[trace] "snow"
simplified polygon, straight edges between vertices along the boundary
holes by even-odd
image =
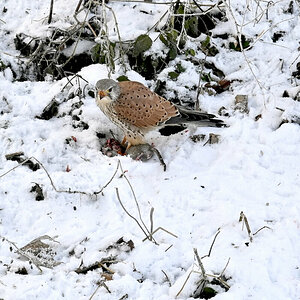
[[[256,78],[255,79],[242,53],[225,49],[211,59],[232,83],[230,90],[216,96],[202,95],[200,101],[201,110],[216,114],[223,105],[232,116],[225,119],[228,128],[194,128],[165,138],[154,132],[149,134],[148,141],[155,144],[164,158],[168,170],[164,172],[156,157],[145,163],[134,161],[128,157],[106,157],[100,151],[100,142],[95,133],[104,133],[110,137],[110,129],[121,139],[121,131],[107,120],[90,96],[83,97],[81,120],[90,125],[86,131],[72,126],[71,106],[80,100],[78,96],[64,102],[65,97],[76,91],[77,85],[63,89],[68,80],[37,82],[15,81],[10,67],[0,73],[0,176],[19,164],[4,158],[6,154],[23,151],[27,157],[34,157],[41,162],[49,174],[57,190],[83,191],[87,194],[73,194],[55,191],[43,167],[34,172],[24,165],[0,178],[0,299],[89,299],[95,291],[94,299],[118,299],[127,294],[129,299],[174,299],[182,287],[189,273],[194,270],[177,299],[191,299],[200,277],[193,251],[196,247],[200,257],[207,255],[217,232],[219,232],[209,257],[201,259],[207,274],[220,274],[230,258],[224,274],[230,287],[226,293],[222,288],[213,299],[299,299],[300,291],[300,238],[300,128],[298,123],[286,123],[279,126],[282,121],[300,117],[300,102],[281,96],[286,89],[293,97],[297,92],[299,83],[290,77],[299,59],[299,36],[300,30],[299,5],[294,1],[294,15],[284,13],[291,1],[279,1],[269,8],[269,20],[263,12],[260,22],[242,27],[247,37],[260,37],[246,54]],[[0,13],[0,59],[7,65],[18,68],[18,62],[13,44],[14,35],[21,32],[47,37],[48,26],[43,18],[47,18],[49,2],[24,0],[19,7],[10,1],[3,1],[7,13]],[[152,27],[168,9],[167,5],[117,3],[112,1],[110,5],[116,14],[122,38],[132,40]],[[41,274],[36,266],[22,259],[10,242],[20,248],[44,234],[54,238],[55,260],[62,263],[52,269],[43,267]],[[97,196],[92,193],[98,191],[108,183],[118,166],[118,160],[133,188],[145,224],[150,227],[149,214],[153,206],[154,228],[161,227],[176,235],[177,238],[161,230],[153,236],[159,245],[143,240],[145,236],[134,220],[129,217],[121,207],[116,194],[117,187],[122,202],[130,214],[139,218],[134,196],[120,169],[109,185]],[[78,1],[55,1],[53,26],[69,27],[75,24],[72,16]],[[102,278],[100,268],[81,274],[74,271],[81,266],[88,266],[111,255],[117,255],[117,262],[108,267],[114,271],[113,279],[105,282],[110,294],[104,286],[97,287]],[[188,87],[198,82],[198,71],[185,63],[188,70],[179,77],[180,86],[169,79],[167,86],[184,95]],[[105,65],[95,64],[84,68],[78,73],[93,87],[98,80],[109,76]],[[250,1],[252,6],[246,10],[246,3],[231,1],[232,10],[239,24],[245,24],[253,20],[256,2]],[[47,121],[35,118],[54,97],[60,103],[58,116]],[[220,134],[220,143],[211,145],[191,142],[191,134]],[[234,97],[242,94],[249,96],[249,115],[234,111]],[[242,210],[253,233],[262,228],[250,242],[246,228],[238,221]],[[35,182],[43,188],[45,200],[35,202],[35,194],[30,191]],[[110,249],[122,236],[125,242],[132,240],[135,247],[131,252],[125,247]],[[284,30],[288,32],[276,45],[270,44],[273,31]],[[125,74],[132,80],[153,85],[133,70]],[[215,33],[236,32],[232,18],[225,28],[216,27]],[[108,11],[110,33],[114,39],[114,19]],[[14,273],[23,267],[27,268],[28,276]],[[244,21],[237,11],[247,12]],[[113,79],[122,74],[118,67]],[[164,49],[160,42],[151,49],[158,52],[158,44]],[[160,77],[165,79],[172,66]],[[225,40],[215,39],[215,43],[223,44]],[[255,117],[260,114],[262,118],[255,122]],[[67,144],[66,139],[76,137]]]

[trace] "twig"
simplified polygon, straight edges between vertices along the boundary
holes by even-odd
[[[0,236],[2,240],[3,239],[16,248],[16,252],[21,255],[25,257],[36,266],[38,270],[42,273],[43,273],[42,269],[40,268],[38,264],[35,260],[36,259],[34,259],[26,254],[27,253],[21,250],[21,249],[17,247],[15,243],[2,236]]]
[[[173,244],[172,244],[164,251],[167,252],[172,246],[173,248]]]
[[[113,59],[111,51],[112,51],[111,46],[111,45],[108,34],[109,34],[109,31],[107,23],[107,17],[106,10],[107,6],[105,4],[105,0],[101,0],[102,6],[102,13],[101,17],[102,23],[101,29],[99,35],[103,42],[100,43],[101,49],[102,52],[105,53],[106,66],[108,70],[108,77],[109,79],[115,68]]]
[[[83,0],[79,0],[79,1],[75,10],[75,14],[77,14],[78,10],[79,11],[82,1]]]
[[[230,287],[221,277],[220,279],[220,275],[209,274],[205,274],[209,277],[212,277],[218,281],[223,285],[224,285],[225,289],[229,290],[230,288]]]
[[[93,193],[96,195],[100,193],[102,193],[102,192],[112,181],[116,175],[118,170],[120,166],[120,160],[118,160],[117,166],[115,171],[112,176],[109,180],[99,191]]]
[[[125,57],[125,53],[123,48],[121,38],[118,24],[117,19],[115,13],[112,8],[106,5],[104,6],[109,9],[111,12],[113,16],[115,24],[115,26],[117,33],[119,41],[120,49],[120,56],[122,61],[122,65],[124,72],[127,72],[127,70],[124,57]]]
[[[115,272],[106,266],[105,267],[104,263],[99,262],[99,265],[110,273],[112,274],[116,273]]]
[[[266,229],[273,230],[271,228],[267,226],[263,226],[263,227],[259,229],[254,233],[253,232],[253,236],[260,232],[261,230]]]
[[[201,270],[201,273],[202,277],[197,284],[197,287],[193,294],[193,295],[195,298],[201,295],[201,294],[206,286],[208,282],[207,276],[202,262],[199,256],[196,248],[193,249],[193,250],[199,266]]]
[[[245,224],[248,234],[248,235],[251,243],[253,240],[253,238],[251,232],[250,226],[248,222],[247,218],[243,212],[242,210],[240,214],[239,222],[243,222],[243,224]]]
[[[230,261],[230,257],[229,257],[227,262],[224,268],[220,274],[219,277],[223,276],[224,273]]]
[[[178,37],[177,45],[176,45],[178,50],[180,49],[179,46],[180,43],[183,35],[187,35],[185,27],[186,15],[186,5],[184,5],[183,15],[179,15],[182,16],[182,20],[181,29],[180,33]]]
[[[50,5],[50,9],[48,19],[48,24],[50,24],[52,20],[53,9],[54,1],[55,0],[51,0]]]
[[[99,288],[103,286],[107,291],[108,293],[112,293],[111,292],[108,287],[102,279],[98,284],[98,286],[91,296],[90,296],[89,300],[91,300],[97,292]]]
[[[60,65],[61,68],[65,66],[65,65],[69,63],[69,61],[73,58],[77,48],[82,32],[80,29],[84,28],[84,26],[86,23],[87,18],[88,16],[92,1],[90,1],[89,4],[89,6],[85,15],[83,22],[80,23],[77,19],[75,13],[74,18],[78,23],[78,24],[82,24],[81,25],[79,29],[80,30],[80,31],[71,55],[70,56],[64,63]]]
[[[6,172],[0,175],[0,179],[17,168],[23,165],[27,162],[32,159],[36,161],[41,167],[45,172],[50,181],[51,185],[56,192],[61,193],[78,194],[91,195],[90,193],[81,191],[74,190],[74,191],[70,189],[66,190],[61,190],[57,189],[49,173],[42,163],[39,160],[32,156],[32,157],[29,158],[20,163],[16,166],[12,168]],[[119,167],[119,162],[120,164],[119,160],[117,166],[116,170],[110,180],[102,187],[100,191],[92,193],[96,195],[102,192],[111,182],[115,176]]]
[[[153,216],[154,208],[152,207],[150,211],[150,233],[153,234]]]
[[[207,281],[206,271],[205,270],[202,262],[199,256],[196,248],[193,248],[194,253],[197,260],[199,266],[201,270],[202,274],[204,280]]]
[[[134,220],[143,232],[145,235],[147,240],[148,237],[146,232],[140,224],[138,220],[134,217],[127,211],[120,198],[119,192],[117,187],[116,189],[115,187],[116,191],[117,198],[121,206],[127,215]]]
[[[143,242],[147,240],[145,239],[150,239],[152,238],[153,240],[153,236],[157,231],[161,230],[164,231],[169,234],[175,237],[176,238],[178,238],[178,236],[167,230],[162,227],[159,227],[156,229],[150,234],[143,239]]]
[[[166,279],[169,284],[169,287],[173,286],[172,285],[168,276],[164,270],[161,270],[164,275],[165,275]]]
[[[261,90],[263,90],[263,88],[255,73],[246,54],[242,44],[242,29],[244,25],[238,25],[233,12],[231,8],[226,1],[224,3],[226,6],[232,17],[234,21],[238,38],[239,45],[242,53],[249,68],[252,74]],[[243,22],[244,24],[244,20],[246,13],[246,12],[244,12],[243,18]],[[241,29],[239,28],[240,26],[241,28]]]
[[[177,298],[181,293],[190,277],[193,272],[193,270],[191,270],[188,275],[186,279],[187,280],[185,280],[183,285],[179,291],[176,295],[175,298]]]
[[[147,228],[147,227],[144,222],[141,216],[141,213],[138,201],[137,200],[134,190],[129,180],[125,174],[125,172],[123,170],[121,163],[120,164],[120,169],[122,173],[123,178],[124,177],[128,184],[130,188],[136,205],[138,212],[139,218],[145,229],[145,230],[148,234],[148,236],[151,236],[151,231],[150,233],[148,229]],[[146,235],[147,237],[147,234]]]
[[[199,110],[200,108],[200,101],[199,99],[200,95],[203,95],[203,85],[201,85],[201,80],[204,69],[204,65],[207,58],[207,53],[208,53],[206,50],[204,60],[202,60],[201,64],[201,68],[200,70],[198,84],[197,88],[197,92],[195,106],[195,110]]]
[[[128,3],[139,3],[161,5],[168,5],[176,3],[174,1],[158,2],[153,1],[137,0],[110,0],[110,2]],[[190,2],[189,0],[185,1],[179,1],[183,4],[186,4]],[[213,5],[209,4],[201,4],[201,6],[209,6],[209,7]],[[219,4],[218,6],[220,6]]]
[[[210,257],[211,252],[214,244],[218,235],[220,234],[220,230],[218,230],[218,231],[215,235],[212,243],[210,247],[209,252],[208,254],[200,258],[202,259],[206,257]]]
[[[98,290],[101,286],[99,283],[96,289],[90,297],[89,300],[91,300],[97,292]]]

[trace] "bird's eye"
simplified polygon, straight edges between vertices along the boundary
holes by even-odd
[[[108,90],[109,93],[112,91],[113,87],[110,87]]]

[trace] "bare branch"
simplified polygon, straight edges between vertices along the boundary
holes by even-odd
[[[125,174],[125,172],[123,170],[121,163],[120,164],[120,169],[122,173],[123,178],[124,177],[128,184],[130,188],[136,205],[138,212],[139,218],[145,229],[145,230],[148,234],[145,235],[147,236],[151,236],[151,231],[150,233],[147,227],[142,219],[141,213],[138,201],[137,200],[134,190],[129,180]]]
[[[25,164],[30,160],[35,160],[45,172],[50,181],[51,185],[56,192],[61,193],[78,194],[91,195],[91,193],[86,192],[82,191],[72,190],[71,189],[65,190],[61,190],[57,189],[49,173],[42,163],[39,160],[32,156],[32,157],[29,158],[20,163],[16,166],[4,173],[0,175],[0,179],[17,168]],[[117,166],[117,167],[113,175],[109,181],[102,187],[100,191],[92,193],[96,195],[102,192],[111,182],[115,176],[119,168],[120,164],[119,160]]]
[[[196,248],[193,248],[194,253],[197,260],[199,266],[201,270],[202,274],[204,280],[207,281],[206,272],[204,268],[203,264],[199,256]]]
[[[261,230],[266,229],[273,230],[271,228],[267,226],[263,226],[263,227],[259,229],[254,233],[253,232],[253,236],[260,232]]]
[[[120,160],[118,160],[117,166],[115,171],[110,179],[101,189],[102,190],[100,190],[96,192],[93,193],[96,195],[102,193],[102,192],[112,181],[116,175],[118,170],[120,166]]]
[[[220,230],[218,230],[218,231],[215,235],[212,243],[210,247],[209,252],[208,254],[200,258],[202,259],[206,257],[210,257],[211,252],[214,244],[218,235],[220,234]]]
[[[243,224],[245,224],[248,234],[250,241],[251,243],[253,240],[253,239],[249,223],[248,222],[247,218],[243,212],[242,210],[240,214],[239,222],[243,222]]]
[[[158,228],[154,230],[154,231],[145,238],[144,237],[143,242],[147,240],[145,239],[150,239],[152,238],[153,240],[153,236],[157,231],[161,230],[175,237],[176,238],[178,238],[178,236],[165,229],[162,227],[158,227]]]
[[[116,192],[117,198],[121,206],[127,215],[134,220],[143,232],[145,235],[147,240],[148,237],[146,232],[142,226],[140,224],[138,220],[129,213],[123,204],[120,198],[119,192],[117,187],[116,190]]]
[[[191,270],[188,275],[186,279],[187,280],[185,280],[183,285],[179,291],[176,295],[175,298],[177,298],[181,293],[190,277],[193,272],[193,270]]]
[[[52,20],[53,9],[54,1],[55,0],[51,0],[50,5],[50,9],[48,19],[48,24],[50,24]]]

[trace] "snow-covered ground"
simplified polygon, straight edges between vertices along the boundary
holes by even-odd
[[[64,88],[68,80],[37,82],[15,82],[11,69],[7,68],[0,72],[0,264],[0,299],[89,299],[93,294],[93,299],[134,299],[174,299],[179,292],[178,299],[190,299],[202,274],[192,249],[196,248],[200,257],[207,255],[215,236],[219,231],[209,257],[203,257],[202,262],[207,274],[220,275],[231,258],[224,272],[225,279],[230,288],[227,292],[219,286],[213,286],[220,292],[212,299],[300,299],[300,125],[289,121],[279,126],[284,119],[290,121],[300,117],[300,103],[289,97],[282,97],[285,90],[293,94],[299,82],[291,76],[299,60],[300,22],[298,1],[292,1],[294,12],[286,14],[290,1],[279,1],[269,6],[261,1],[244,1],[248,4],[235,0],[227,8],[229,20],[224,27],[215,27],[214,34],[236,32],[233,15],[239,24],[244,24],[243,33],[257,39],[252,48],[246,52],[248,64],[243,53],[224,49],[211,59],[232,83],[230,90],[214,96],[202,95],[199,106],[205,111],[216,114],[223,105],[232,116],[224,119],[229,128],[193,128],[167,138],[152,132],[148,138],[160,151],[168,168],[165,173],[156,157],[144,163],[120,156],[110,158],[101,153],[99,140],[96,133],[103,133],[110,137],[110,129],[121,138],[121,132],[105,118],[90,95],[83,98],[81,120],[89,125],[89,129],[73,128],[74,121],[69,113],[72,105],[80,100],[77,96],[60,104],[58,116],[47,120],[35,118],[54,97],[60,101],[73,89]],[[13,41],[16,33],[24,32],[36,36],[47,35],[47,19],[50,1],[5,1],[0,4],[0,58],[4,64],[17,68],[17,54]],[[169,6],[149,4],[127,4],[111,2],[124,39],[132,39],[143,33],[160,19]],[[57,241],[46,240],[56,253],[54,260],[61,263],[51,268],[40,267],[42,272],[33,264],[21,258],[17,250],[44,234]],[[150,209],[154,207],[153,218],[154,228],[161,227],[174,234],[177,238],[161,230],[154,235],[157,245],[149,241],[142,241],[145,236],[135,221],[128,216],[120,205],[116,192],[117,187],[122,202],[129,213],[139,220],[139,213],[127,177],[133,188],[143,221],[150,229]],[[73,13],[78,1],[54,1],[53,26],[67,27],[74,24]],[[52,185],[43,167],[34,172],[24,165],[2,176],[19,163],[5,159],[5,155],[19,151],[40,161],[53,181]],[[100,79],[109,76],[105,65],[95,64],[81,69],[80,74],[92,86]],[[83,274],[75,273],[76,268],[89,266],[111,256],[115,259],[108,267],[115,274],[101,286],[104,269],[98,267]],[[220,143],[211,145],[193,142],[189,137],[195,134],[206,134],[206,139],[210,133],[220,134]],[[235,95],[248,95],[249,114],[234,111]],[[199,81],[196,69],[180,75],[182,86]],[[36,182],[42,187],[45,199],[37,202],[31,190]],[[241,211],[246,216],[253,235],[251,243],[244,223],[239,221]],[[147,83],[139,74],[131,71],[127,74],[129,79]],[[285,31],[284,35],[275,45],[270,37],[277,31]],[[93,195],[109,182],[120,162],[126,178],[119,167],[116,175],[99,195]],[[87,194],[57,192],[54,187],[58,190],[82,191]],[[259,8],[263,11],[259,20],[252,21]],[[28,275],[18,274],[24,266]],[[135,244],[133,250],[127,245],[130,240]],[[139,10],[152,11],[147,15]],[[124,243],[115,243],[123,237]],[[225,43],[216,38],[215,43]],[[112,78],[119,77],[118,71]]]

